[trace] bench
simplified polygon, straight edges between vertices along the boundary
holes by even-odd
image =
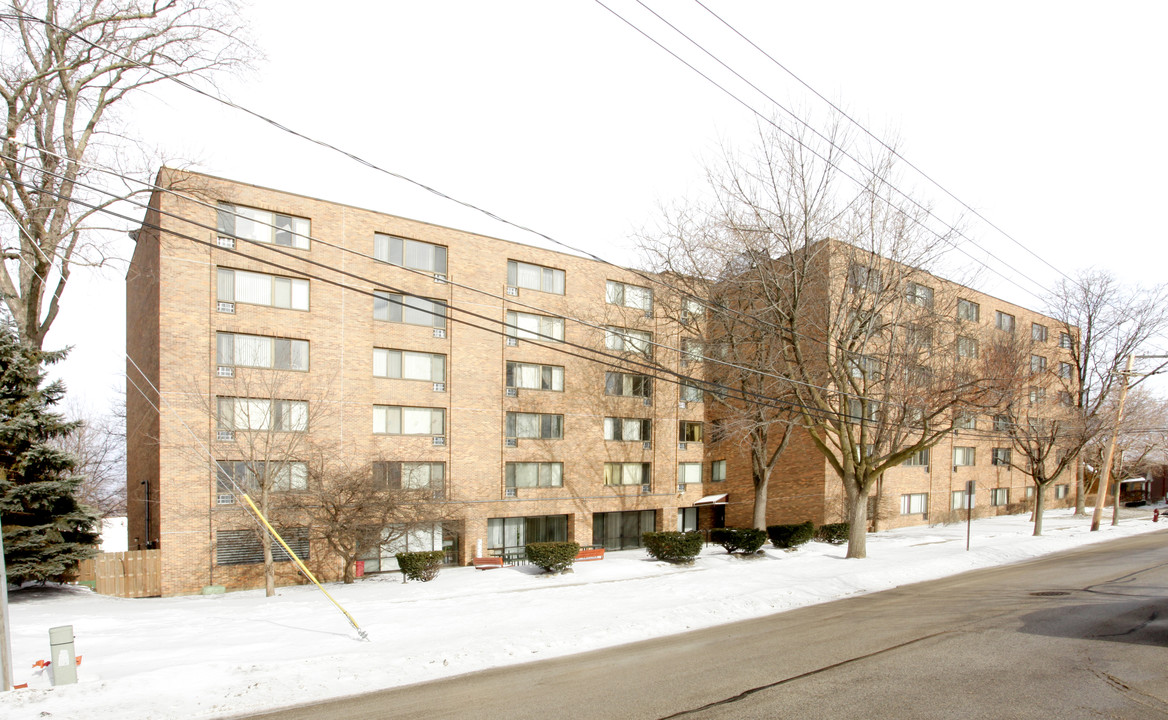
[[[579,551],[575,559],[577,561],[582,561],[603,560],[605,552],[604,548],[586,548]]]
[[[473,565],[476,569],[483,570],[504,567],[504,559],[501,557],[475,557],[472,561]]]

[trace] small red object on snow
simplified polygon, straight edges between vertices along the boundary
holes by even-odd
[[[24,684],[19,684],[13,685],[13,689],[25,689],[28,687],[28,683],[22,683]]]
[[[1152,517],[1153,522],[1158,522],[1160,513],[1158,508],[1154,509],[1153,518]]]
[[[76,665],[80,665],[82,660],[82,656],[78,655],[77,657],[76,655]]]

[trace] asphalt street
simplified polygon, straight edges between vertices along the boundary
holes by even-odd
[[[252,716],[288,720],[400,718],[610,719],[669,718],[704,719],[796,718],[803,720],[851,718],[1120,719],[1168,718],[1168,534],[1166,530],[1009,565],[791,611],[753,620],[557,659],[509,667]]]

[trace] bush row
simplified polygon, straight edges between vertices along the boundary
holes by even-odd
[[[576,542],[539,542],[527,544],[525,548],[527,561],[551,573],[560,573],[566,571],[572,566],[580,548]]]
[[[415,580],[427,582],[433,579],[438,575],[439,569],[445,560],[445,551],[437,551],[409,552],[395,554],[403,577],[403,582],[410,580]]]
[[[730,554],[752,554],[758,551],[767,540],[767,532],[752,528],[717,528],[710,531],[710,539],[712,543],[720,545]]]
[[[846,522],[824,524],[817,529],[812,522],[808,521],[803,523],[768,526],[767,533],[773,545],[778,548],[787,549],[798,547],[814,538],[821,541],[833,544],[841,544],[847,542],[850,530],[850,523]]]
[[[643,541],[646,549],[651,556],[659,560],[675,563],[689,563],[700,553],[704,540],[701,532],[686,532],[666,531],[664,532],[649,532],[643,533]]]

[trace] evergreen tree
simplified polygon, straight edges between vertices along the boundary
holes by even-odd
[[[79,503],[76,494],[82,478],[74,473],[76,462],[71,455],[52,446],[51,441],[68,433],[75,427],[52,409],[64,397],[65,389],[60,381],[41,386],[45,379],[43,366],[61,360],[64,352],[43,352],[20,342],[11,323],[4,323],[0,328],[0,517],[8,582],[19,584],[26,581],[54,581],[63,579],[76,568],[78,562],[95,554],[97,517],[89,508]]]

